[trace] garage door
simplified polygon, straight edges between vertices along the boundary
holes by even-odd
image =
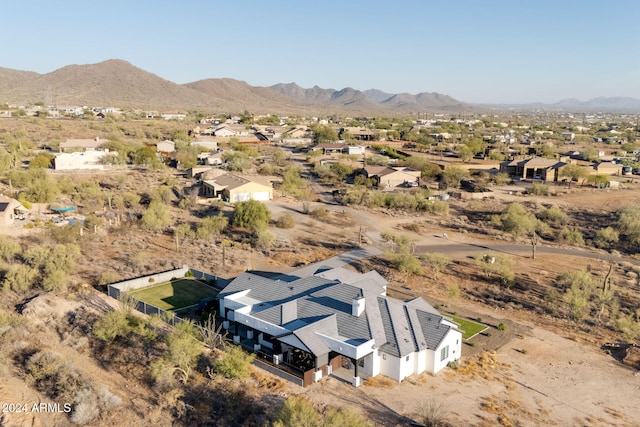
[[[236,193],[233,195],[233,199],[232,202],[234,203],[238,202],[247,201],[250,199],[250,193]]]
[[[254,200],[261,201],[268,201],[269,199],[269,192],[254,192],[252,196]]]

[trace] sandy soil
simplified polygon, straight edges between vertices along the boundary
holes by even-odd
[[[493,351],[470,356],[463,351],[463,363],[457,370],[447,369],[434,376],[426,374],[408,379],[401,383],[376,379],[356,389],[339,379],[331,378],[300,391],[316,403],[323,405],[359,405],[371,419],[383,425],[404,425],[408,419],[416,419],[417,407],[431,399],[445,408],[445,419],[454,426],[536,426],[545,425],[568,426],[637,426],[640,415],[637,399],[640,389],[640,376],[632,370],[619,364],[613,358],[590,346],[563,337],[532,325],[528,325],[526,334],[514,334],[512,339]]]

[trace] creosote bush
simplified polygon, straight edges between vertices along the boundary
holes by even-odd
[[[221,356],[213,362],[213,368],[215,372],[229,379],[238,378],[245,378],[249,376],[251,363],[256,355],[245,352],[241,347],[234,345],[228,345]]]
[[[283,229],[288,229],[294,227],[295,223],[295,221],[293,217],[289,214],[285,214],[278,218],[276,222],[276,227]]]

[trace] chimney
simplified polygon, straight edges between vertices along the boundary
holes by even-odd
[[[285,324],[294,320],[298,318],[297,300],[291,300],[281,305],[281,324]]]
[[[357,295],[352,301],[352,315],[355,316],[359,316],[364,312],[365,308],[365,298],[361,295]]]

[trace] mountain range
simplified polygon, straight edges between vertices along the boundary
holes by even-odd
[[[425,92],[414,95],[406,93],[394,94],[372,89],[362,91],[351,88],[338,90],[322,88],[315,86],[307,90],[294,83],[278,84],[268,87],[252,86],[245,82],[228,78],[211,78],[185,84],[171,82],[122,60],[113,59],[95,64],[81,65],[69,65],[47,74],[0,68],[0,104],[25,105],[41,102],[47,105],[68,105],[111,106],[149,110],[207,110],[217,112],[248,111],[254,113],[366,113],[371,114],[420,113],[428,111],[480,111],[489,108],[503,108],[550,109],[575,111],[630,110],[640,111],[640,100],[632,98],[597,98],[589,101],[565,100],[555,104],[529,104],[517,106],[502,106],[472,105],[443,94]]]

